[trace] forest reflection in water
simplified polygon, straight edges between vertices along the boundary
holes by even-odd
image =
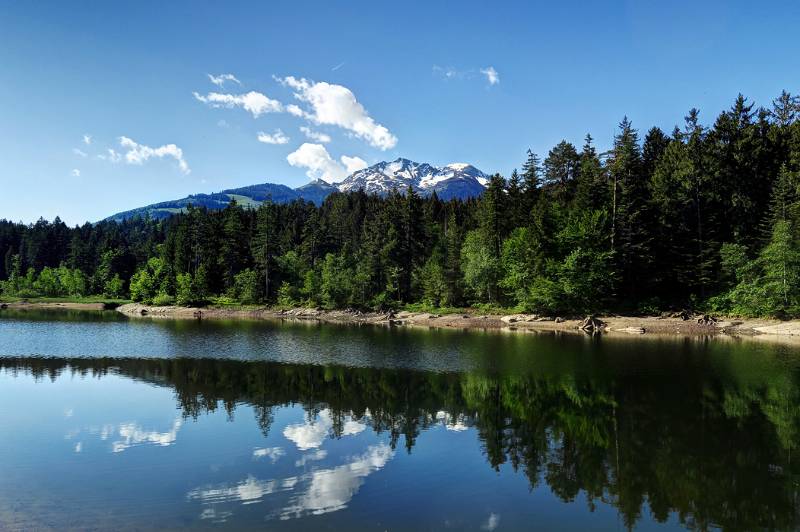
[[[783,364],[781,352],[752,366],[733,355],[721,366],[713,366],[707,357],[683,354],[670,361],[655,361],[636,371],[478,371],[438,372],[399,368],[374,368],[201,358],[70,358],[16,357],[0,358],[0,367],[6,374],[52,380],[71,375],[102,379],[111,375],[172,390],[182,415],[162,432],[149,433],[136,426],[125,427],[127,437],[119,437],[120,450],[143,441],[167,446],[182,423],[220,409],[232,414],[244,405],[251,409],[265,438],[270,434],[276,413],[288,405],[300,405],[314,425],[286,425],[282,433],[304,451],[318,450],[320,438],[337,438],[366,428],[387,437],[387,443],[370,446],[347,465],[351,483],[316,511],[330,511],[345,504],[367,475],[386,464],[396,452],[415,453],[421,433],[443,423],[453,431],[475,430],[488,468],[498,469],[505,463],[526,477],[531,490],[545,486],[562,501],[577,503],[582,498],[590,508],[611,504],[626,527],[636,526],[648,511],[657,522],[674,517],[691,529],[795,529],[800,523],[797,512],[798,468],[793,458],[800,434],[800,381],[793,364]],[[287,477],[267,484],[249,477],[236,486],[208,486],[190,491],[189,500],[225,501],[233,489],[240,500],[289,489],[301,478]],[[281,449],[265,447],[254,450],[257,459],[272,460]],[[293,509],[289,504],[281,517],[290,516]],[[313,452],[302,460],[314,460]],[[296,500],[294,512],[302,511]]]

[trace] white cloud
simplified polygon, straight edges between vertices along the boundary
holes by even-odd
[[[473,68],[465,70],[460,70],[450,66],[444,67],[437,65],[433,65],[433,73],[443,77],[448,80],[454,79],[459,80],[469,80],[474,79],[480,75],[484,76],[488,81],[490,86],[498,84],[500,81],[499,74],[494,67],[490,66],[477,70]]]
[[[79,169],[73,169],[71,172],[71,176],[74,177],[80,177],[81,173]]]
[[[206,487],[192,490],[187,495],[188,500],[199,500],[204,503],[215,504],[232,501],[237,501],[245,504],[257,502],[266,496],[283,491],[293,490],[298,478],[290,477],[281,481],[277,480],[258,480],[250,474],[246,479],[232,486],[225,485],[215,488]]]
[[[141,165],[145,162],[154,157],[160,158],[171,157],[176,160],[181,171],[185,174],[189,174],[190,170],[187,163],[184,158],[182,150],[174,144],[169,144],[154,148],[144,145],[138,143],[128,137],[122,136],[119,140],[122,147],[128,149],[124,155],[125,161],[129,164]],[[114,162],[114,158],[117,154],[113,150],[109,150],[110,161]]]
[[[294,104],[290,104],[286,106],[286,111],[290,114],[299,117],[304,117],[305,115],[304,111],[298,106]]]
[[[281,519],[300,517],[307,514],[319,515],[345,509],[365,481],[366,477],[383,468],[394,456],[394,452],[386,443],[381,443],[375,446],[369,446],[364,454],[356,457],[351,462],[329,469],[313,470],[306,492],[293,499],[291,504],[281,512]]]
[[[223,87],[226,81],[234,82],[239,85],[242,83],[232,74],[222,74],[215,76],[211,74],[207,74],[208,77],[212,84]]]
[[[101,160],[105,160],[114,163],[120,162],[122,158],[120,154],[113,149],[108,148],[106,154],[100,154],[95,157]]]
[[[499,524],[500,520],[500,516],[492,512],[487,519],[487,520],[481,527],[482,530],[486,530],[490,532],[496,529]]]
[[[309,453],[304,453],[301,458],[295,461],[295,467],[304,467],[308,462],[319,461],[324,459],[328,456],[328,452],[323,449],[319,449]]]
[[[280,447],[273,447],[271,448],[258,448],[254,449],[253,454],[253,459],[269,458],[273,464],[274,463],[283,456],[285,455],[285,451]]]
[[[283,133],[281,129],[276,129],[273,134],[268,134],[263,132],[259,132],[257,137],[258,141],[263,143],[270,144],[275,144],[280,145],[287,144],[290,139]]]
[[[300,130],[306,137],[317,142],[324,143],[330,143],[332,139],[330,136],[324,133],[318,132],[307,127],[301,125]]]
[[[82,139],[84,144],[87,145],[91,145],[93,140],[91,135],[87,134],[84,134]]]
[[[349,157],[343,155],[340,159],[344,165],[346,169],[348,175],[368,167],[368,164],[362,159],[358,157]]]
[[[217,122],[217,126],[221,128],[228,128],[231,126],[230,125],[226,120],[222,119],[221,119]]]
[[[371,118],[364,107],[357,100],[353,92],[344,86],[322,82],[313,82],[304,78],[298,79],[292,76],[277,80],[295,90],[294,96],[299,100],[308,104],[311,109],[309,113],[298,109],[287,110],[292,114],[303,117],[317,124],[335,125],[343,128],[353,133],[356,137],[366,140],[369,144],[382,150],[390,149],[396,146],[398,140],[388,129]]]
[[[307,168],[306,175],[313,179],[321,179],[333,183],[343,180],[351,173],[359,169],[366,168],[367,164],[364,160],[357,157],[342,156],[340,162],[333,159],[322,144],[303,143],[298,149],[287,156],[287,160],[291,166]]]
[[[78,156],[84,158],[85,158],[89,155],[87,153],[77,148],[73,148],[73,153]]]
[[[240,107],[249,112],[256,118],[265,113],[275,113],[283,111],[283,106],[279,101],[274,100],[259,92],[251,91],[245,94],[236,95],[232,94],[225,94],[214,92],[209,93],[205,96],[195,92],[193,94],[198,101],[208,104],[212,107],[219,108],[223,107],[228,108]]]
[[[133,423],[124,423],[119,426],[119,435],[121,439],[112,443],[112,452],[117,453],[122,452],[131,447],[141,445],[154,445],[164,447],[172,445],[176,442],[178,433],[182,425],[182,419],[176,419],[173,423],[171,429],[166,432],[150,431],[143,430],[140,425]]]
[[[485,75],[490,85],[494,85],[499,84],[500,81],[498,72],[491,66],[489,66],[480,70],[481,74]]]
[[[442,76],[448,79],[460,78],[464,77],[466,73],[458,70],[450,66],[446,67],[442,67],[438,65],[433,65],[433,72]]]
[[[307,421],[303,423],[287,425],[284,429],[283,434],[286,438],[295,443],[298,449],[302,451],[319,448],[322,444],[324,440],[331,432],[333,425],[333,419],[329,409],[323,409],[319,414],[317,418],[312,422]],[[355,435],[365,430],[366,426],[361,423],[348,418],[344,423],[341,429],[341,436]]]

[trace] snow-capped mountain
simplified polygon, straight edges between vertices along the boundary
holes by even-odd
[[[301,199],[320,205],[328,195],[338,191],[345,192],[363,190],[369,194],[385,195],[395,189],[404,194],[410,184],[420,194],[426,196],[436,192],[439,198],[445,200],[456,198],[462,199],[479,196],[484,190],[489,178],[475,167],[465,163],[455,163],[439,168],[426,163],[419,163],[400,158],[391,162],[382,162],[354,173],[338,184],[331,184],[319,179],[294,189],[282,184],[264,183],[207,194],[194,194],[181,199],[158,203],[115,214],[107,219],[120,221],[137,216],[147,216],[154,219],[166,218],[177,212],[183,211],[190,205],[215,210],[223,209],[233,200],[243,207],[256,208],[268,199],[277,203],[286,203]]]
[[[453,198],[465,198],[481,195],[489,178],[474,166],[464,163],[455,163],[440,167],[433,166],[427,163],[419,163],[402,158],[393,161],[379,163],[354,173],[338,184],[338,189],[343,192],[362,190],[369,194],[387,195],[393,189],[403,192],[410,186],[423,195],[430,195],[435,191],[439,197],[445,200]]]

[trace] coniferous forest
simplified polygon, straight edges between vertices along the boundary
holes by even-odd
[[[233,204],[218,212],[193,207],[162,221],[135,218],[120,222],[107,221],[70,228],[58,219],[26,225],[0,220],[0,285],[3,297],[75,297],[93,294],[158,304],[238,304],[316,305],[328,308],[387,308],[416,304],[427,307],[499,306],[540,313],[648,312],[688,308],[735,315],[790,317],[800,314],[800,99],[785,92],[762,108],[741,95],[709,125],[694,108],[673,131],[639,130],[625,117],[619,124],[610,151],[598,152],[589,134],[581,147],[563,140],[547,153],[528,152],[519,169],[508,176],[494,175],[480,199],[442,201],[435,196],[422,198],[411,189],[380,197],[357,192],[332,194],[319,206],[301,201],[284,204],[267,202],[253,210]]]

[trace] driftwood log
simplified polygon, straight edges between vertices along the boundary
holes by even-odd
[[[580,329],[586,332],[599,332],[605,327],[605,323],[593,316],[588,316],[583,320],[579,326]]]

